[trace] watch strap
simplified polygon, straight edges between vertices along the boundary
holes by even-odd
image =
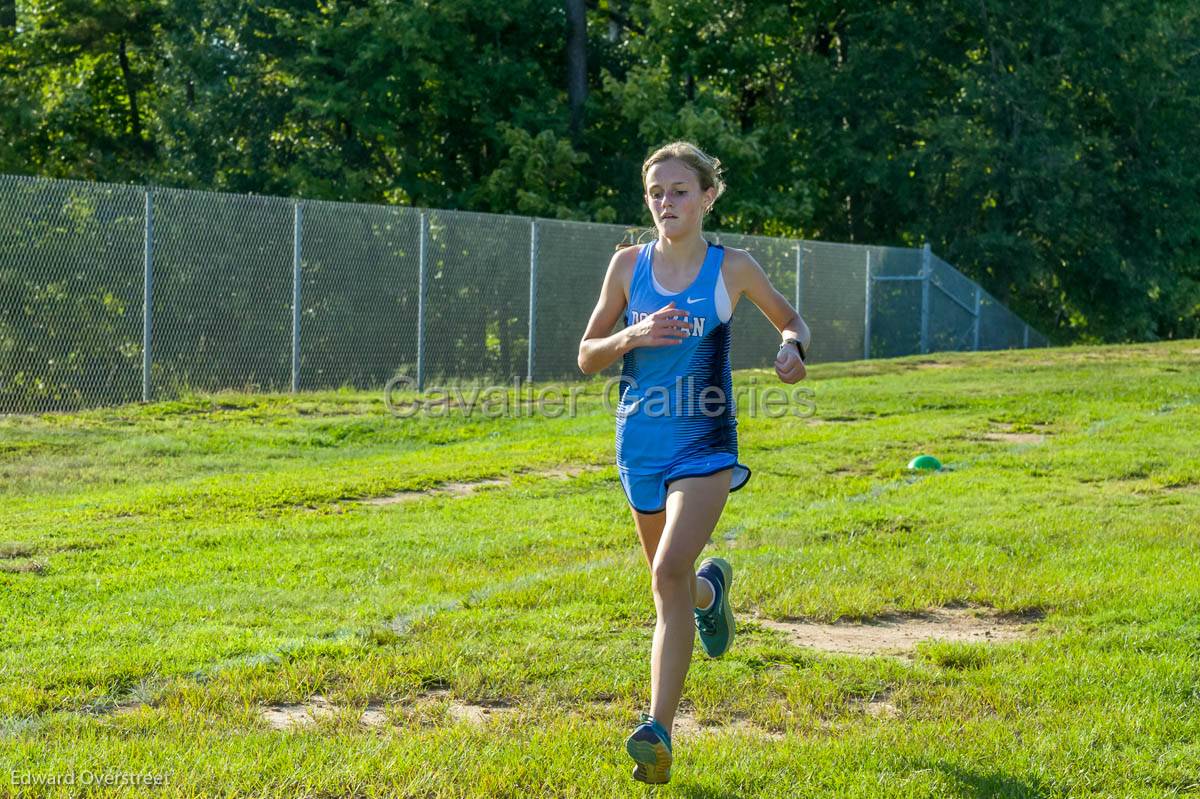
[[[789,342],[794,344],[800,357],[802,362],[806,362],[806,352],[798,339],[792,338],[786,338],[781,341],[780,349],[786,346]]]

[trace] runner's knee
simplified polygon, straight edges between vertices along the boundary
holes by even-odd
[[[687,559],[668,552],[660,552],[655,558],[652,568],[652,572],[654,588],[657,593],[674,590],[691,591],[690,585],[694,580],[693,562]]]

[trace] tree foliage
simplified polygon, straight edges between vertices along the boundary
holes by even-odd
[[[690,138],[723,160],[729,185],[710,227],[766,234],[914,246],[924,241],[1057,341],[1154,339],[1200,335],[1200,194],[1195,164],[1200,162],[1200,8],[1167,0],[1103,0],[1092,5],[1049,0],[753,2],[749,0],[589,0],[585,54],[567,48],[580,3],[536,3],[529,0],[121,0],[19,0],[0,4],[0,165],[5,172],[604,221],[649,221],[640,194],[640,164],[650,149],[673,138]],[[586,94],[576,81],[586,67]]]

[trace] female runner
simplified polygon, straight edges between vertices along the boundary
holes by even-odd
[[[659,237],[647,244],[619,249],[610,261],[597,303],[579,347],[578,365],[585,374],[595,374],[623,357],[619,404],[616,410],[616,462],[651,575],[657,619],[651,651],[651,706],[625,744],[635,763],[633,778],[648,783],[669,782],[672,759],[671,731],[698,629],[703,648],[710,657],[722,656],[734,638],[735,626],[729,596],[733,568],[722,558],[707,558],[696,572],[694,563],[714,530],[730,492],[746,486],[751,470],[739,462],[730,365],[730,319],[740,297],[745,294],[780,331],[782,339],[774,367],[779,378],[790,385],[806,377],[804,358],[812,338],[808,327],[747,251],[707,243],[700,224],[724,189],[719,162],[688,142],[677,141],[655,150],[642,165],[644,196]],[[624,311],[626,327],[615,333],[610,332]]]

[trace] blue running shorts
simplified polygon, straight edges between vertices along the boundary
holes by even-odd
[[[737,455],[726,453],[719,453],[710,456],[690,459],[674,464],[665,471],[652,473],[633,473],[618,466],[621,482],[629,503],[637,513],[652,514],[664,512],[669,483],[682,478],[704,476],[733,467],[730,491],[736,491],[745,485],[751,474],[751,469],[737,462]]]

